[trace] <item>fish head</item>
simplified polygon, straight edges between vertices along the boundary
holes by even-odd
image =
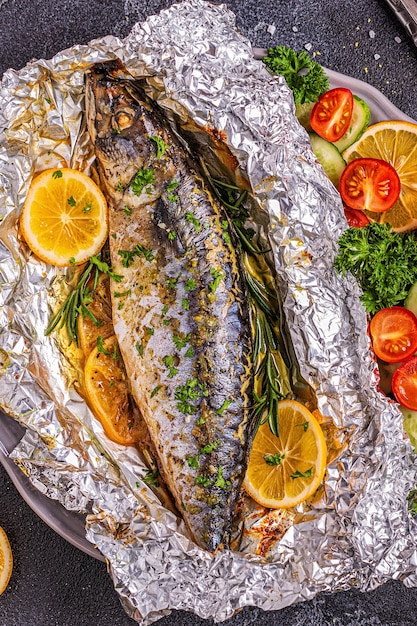
[[[86,74],[86,113],[88,130],[95,146],[95,151],[102,168],[107,172],[105,178],[111,184],[127,186],[132,177],[148,162],[151,152],[151,148],[144,119],[144,104],[136,95],[131,83],[121,71],[118,62],[112,61],[107,63],[97,64]]]

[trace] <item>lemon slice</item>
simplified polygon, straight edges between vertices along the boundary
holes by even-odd
[[[396,120],[379,122],[368,127],[359,140],[343,152],[343,157],[347,163],[357,158],[373,158],[385,160],[395,168],[399,176],[401,183],[400,197],[391,209],[383,213],[364,211],[372,221],[391,224],[394,230],[401,232],[407,231],[417,228],[417,125],[410,122]]]
[[[42,260],[56,266],[78,265],[85,262],[92,256],[97,254],[107,239],[108,229],[107,203],[101,191],[91,178],[79,171],[67,168],[45,170],[34,178],[29,188],[20,219],[21,232],[29,248]]]
[[[106,434],[112,441],[124,445],[132,445],[136,442],[142,440],[144,435],[144,422],[130,394],[126,371],[120,353],[116,335],[106,338],[99,338],[99,346],[92,350],[86,361],[84,371],[84,382],[87,401],[93,413],[101,423]]]
[[[324,435],[318,422],[311,412],[298,402],[291,400],[283,400],[278,403],[278,411],[280,435],[276,436],[271,432],[268,422],[261,424],[254,439],[244,482],[245,491],[257,502],[268,508],[290,508],[310,498],[316,491],[323,479],[326,466],[327,451]]]
[[[9,541],[7,536],[4,530],[0,526],[0,595],[3,593],[7,586],[10,579],[13,567],[13,558],[11,549]]]

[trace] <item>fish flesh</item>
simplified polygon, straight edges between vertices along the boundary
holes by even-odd
[[[248,297],[239,247],[231,224],[224,209],[211,194],[196,164],[155,103],[148,98],[140,82],[128,78],[118,61],[93,65],[86,77],[86,113],[89,132],[94,145],[100,182],[109,204],[109,236],[112,270],[123,278],[111,285],[113,323],[134,398],[145,420],[157,453],[159,469],[195,542],[211,552],[229,545],[232,519],[245,471],[251,442],[254,436],[253,403],[253,349]]]

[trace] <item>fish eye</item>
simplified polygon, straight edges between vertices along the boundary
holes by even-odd
[[[133,109],[121,109],[114,114],[113,119],[113,125],[120,130],[123,130],[131,126],[134,119],[135,114]]]

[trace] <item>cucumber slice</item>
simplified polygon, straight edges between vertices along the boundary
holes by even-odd
[[[417,411],[413,411],[404,407],[400,405],[399,408],[403,416],[404,420],[403,422],[404,428],[410,440],[410,442],[416,452],[417,452]]]
[[[370,109],[367,103],[356,95],[352,96],[354,101],[351,121],[349,130],[336,142],[333,143],[341,153],[358,140],[368,126],[370,121]]]
[[[319,162],[322,166],[326,174],[335,187],[338,189],[340,177],[346,165],[345,161],[339,151],[333,143],[329,142],[318,135],[312,132],[309,136],[313,152]]]
[[[412,285],[412,286],[409,291],[404,303],[404,307],[411,311],[417,316],[417,282]]]
[[[310,122],[310,117],[313,107],[317,103],[313,102],[311,103],[304,103],[295,105],[295,110],[296,116],[301,125],[309,132],[312,132],[312,128]]]

